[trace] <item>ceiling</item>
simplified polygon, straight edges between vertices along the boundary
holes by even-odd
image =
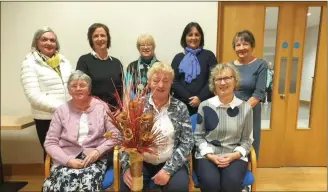
[[[266,31],[268,29],[270,30],[275,29],[277,28],[278,12],[278,7],[266,7],[266,14],[265,23],[265,27]],[[307,23],[307,27],[312,27],[320,24],[320,17],[321,7],[309,7],[308,10]]]

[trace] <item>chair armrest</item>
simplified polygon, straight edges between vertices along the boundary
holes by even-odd
[[[252,174],[253,172],[254,179],[253,184],[252,182],[251,189],[252,191],[256,191],[256,174],[257,164],[256,153],[253,147],[254,146],[251,146],[250,152],[250,156],[251,170]]]
[[[120,173],[120,166],[118,157],[118,153],[119,149],[118,146],[116,146],[114,147],[113,158],[113,167],[114,175],[113,190],[115,191],[119,191],[119,187]]]
[[[45,178],[49,177],[50,173],[50,170],[51,158],[49,154],[47,154],[45,161],[45,173],[44,171],[45,175]]]
[[[192,159],[192,155],[191,153],[188,157],[189,163],[189,191],[192,191],[194,186],[194,183],[192,178],[193,168]]]

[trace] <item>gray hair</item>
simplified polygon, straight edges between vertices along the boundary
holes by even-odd
[[[69,90],[71,82],[74,80],[81,80],[85,81],[90,89],[91,89],[91,85],[92,87],[91,83],[92,83],[91,79],[88,75],[83,72],[79,70],[75,70],[77,71],[72,72],[70,76],[69,77],[67,84],[67,87]]]
[[[32,51],[33,50],[38,50],[37,43],[37,42],[44,33],[48,32],[52,32],[54,34],[56,43],[56,50],[59,51],[60,47],[60,46],[56,33],[49,27],[46,26],[42,28],[37,30],[34,34],[31,46]]]
[[[220,74],[224,71],[228,69],[229,70],[232,72],[232,77],[234,78],[235,82],[235,89],[238,89],[240,84],[240,75],[238,69],[231,63],[225,63],[223,64],[217,64],[211,71],[210,77],[209,80],[209,89],[214,93],[216,92],[215,87],[215,80],[216,76]]]

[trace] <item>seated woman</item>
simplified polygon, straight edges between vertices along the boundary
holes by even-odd
[[[167,141],[167,145],[161,147],[161,149],[156,149],[161,152],[156,156],[151,155],[148,153],[144,153],[143,172],[144,186],[143,190],[144,192],[152,179],[156,185],[160,185],[164,191],[175,192],[184,192],[188,191],[188,181],[189,183],[188,171],[189,163],[187,158],[189,155],[194,144],[188,110],[186,105],[182,102],[174,98],[169,95],[174,76],[174,72],[170,65],[162,62],[155,62],[147,73],[148,83],[150,87],[151,95],[146,96],[146,101],[145,110],[149,110],[154,109],[156,113],[155,117],[156,121],[152,128],[162,132]],[[129,162],[129,154],[123,151],[120,155],[121,169],[122,167],[120,182],[120,192],[125,191],[130,191],[132,181]]]
[[[70,75],[68,82],[68,89],[69,93],[73,98],[66,103],[60,106],[55,112],[48,131],[44,145],[45,149],[52,159],[53,163],[49,177],[45,179],[42,191],[97,191],[101,189],[101,184],[106,168],[106,153],[113,148],[116,143],[116,139],[107,139],[103,136],[106,131],[110,131],[115,137],[119,136],[119,132],[109,120],[107,115],[108,107],[103,101],[96,99],[90,96],[91,82],[91,78],[81,71],[77,70]]]
[[[216,192],[220,191],[227,192],[236,192],[242,190],[242,183],[247,167],[248,156],[253,139],[252,133],[253,127],[253,113],[252,108],[248,103],[237,98],[234,94],[234,90],[237,89],[240,81],[238,72],[234,65],[229,63],[217,65],[211,72],[209,83],[210,90],[217,95],[200,103],[198,111],[197,125],[194,134],[196,149],[195,157],[196,159],[195,166],[201,190],[207,192]]]
[[[136,46],[140,54],[140,56],[137,60],[130,63],[127,68],[127,73],[125,78],[133,78],[133,84],[137,89],[142,90],[147,84],[147,74],[148,70],[152,65],[153,64],[158,61],[155,54],[155,46],[156,48],[155,42],[152,36],[147,34],[143,34],[138,37],[137,41]]]

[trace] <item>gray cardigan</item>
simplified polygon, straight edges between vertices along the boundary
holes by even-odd
[[[186,105],[182,102],[171,96],[170,101],[170,105],[168,108],[168,115],[173,125],[175,130],[175,134],[173,152],[172,157],[167,161],[163,167],[164,170],[168,172],[172,175],[180,168],[184,165],[189,169],[189,164],[188,157],[194,145],[194,141],[192,132],[190,119],[188,110]],[[130,166],[129,161],[129,153],[125,152],[119,152],[119,158],[121,165],[123,174]],[[152,105],[149,104],[149,96],[147,96],[146,101],[145,110],[149,110],[152,109]]]

